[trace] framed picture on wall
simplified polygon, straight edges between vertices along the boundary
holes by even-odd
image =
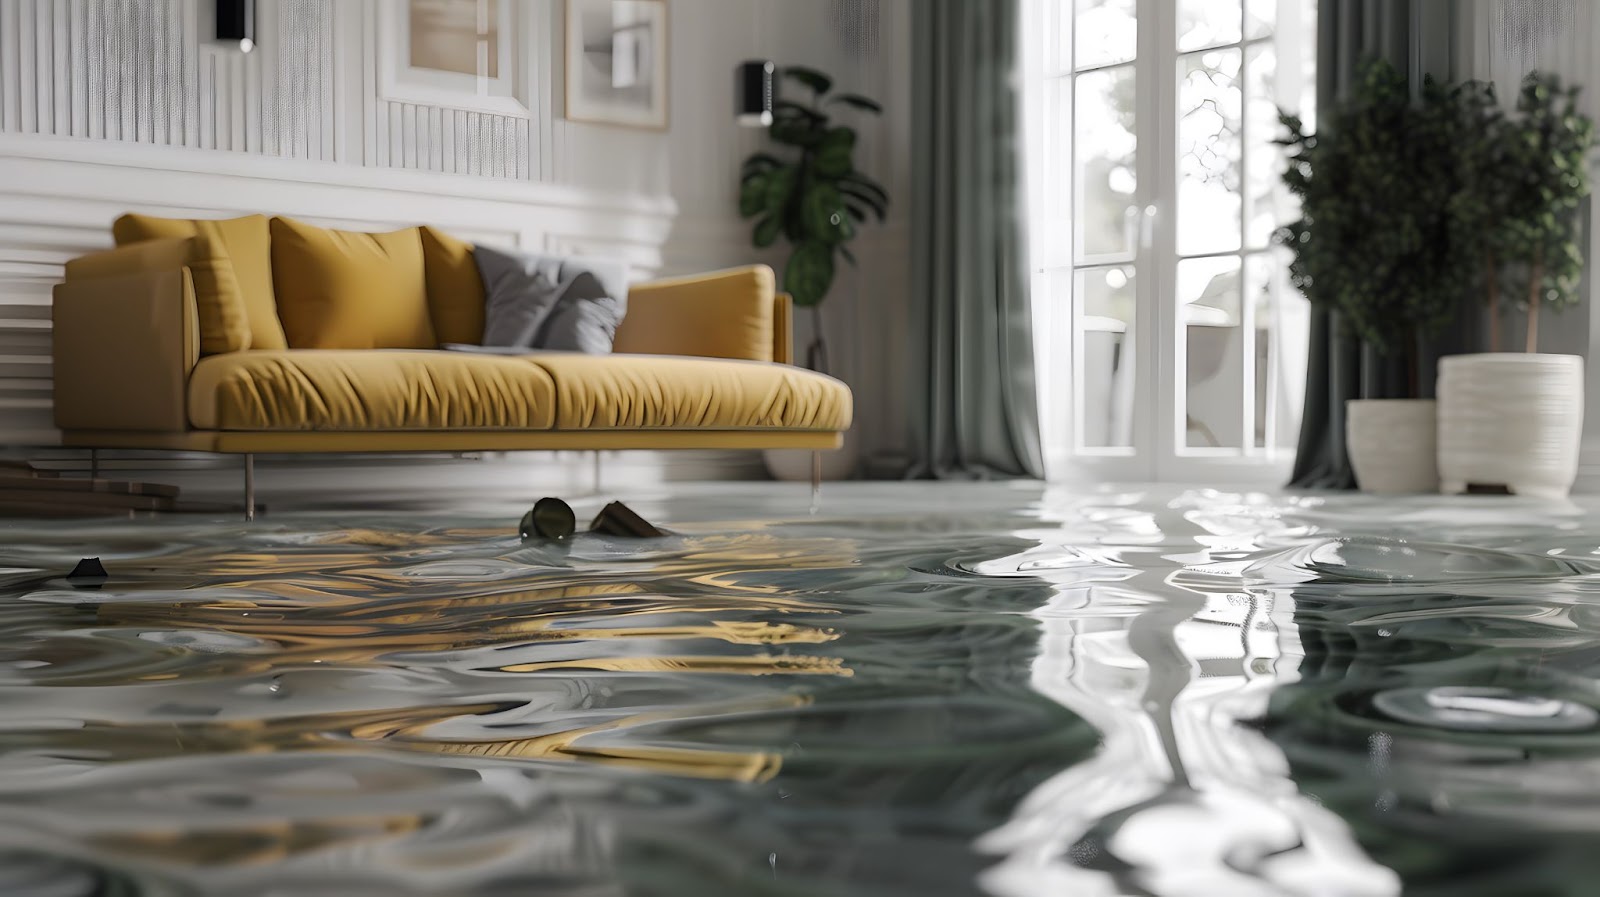
[[[519,36],[516,25],[518,0],[379,0],[379,61],[381,97],[390,101],[441,106],[503,115],[526,116],[530,113],[517,77]]]
[[[666,0],[566,0],[566,117],[571,120],[665,130],[668,124],[668,57]]]

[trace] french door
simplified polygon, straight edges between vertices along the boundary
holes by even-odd
[[[1313,117],[1315,0],[1024,0],[1025,96],[1036,345],[1043,436],[1051,476],[1265,483],[1283,478],[1292,459],[1304,386],[1308,310],[1288,281],[1286,253],[1273,245],[1273,233],[1297,213],[1280,181],[1279,108]]]

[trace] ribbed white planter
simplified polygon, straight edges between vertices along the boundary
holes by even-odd
[[[1449,494],[1467,491],[1469,486],[1504,487],[1515,494],[1560,499],[1568,494],[1577,472],[1584,408],[1584,365],[1579,355],[1489,353],[1445,357],[1439,363],[1439,467],[1442,491]]]
[[[1347,401],[1347,451],[1359,487],[1365,492],[1393,494],[1406,493],[1432,493],[1438,491],[1436,403],[1432,400],[1406,399],[1368,399]]]

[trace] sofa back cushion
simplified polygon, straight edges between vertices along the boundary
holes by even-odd
[[[126,275],[132,271],[172,271],[187,267],[190,271],[195,295],[200,355],[222,354],[251,348],[251,333],[245,307],[231,260],[218,241],[202,233],[197,236],[138,241],[112,252],[97,253],[71,260],[65,265],[68,282]]]
[[[113,237],[118,246],[154,240],[203,236],[210,242],[209,257],[215,259],[224,253],[232,271],[238,298],[214,302],[215,321],[232,320],[242,304],[247,347],[258,349],[283,349],[288,345],[278,317],[273,282],[268,219],[260,214],[224,220],[198,219],[174,219],[127,213],[113,223]],[[191,264],[202,327],[202,350],[205,351],[206,299],[201,295],[209,289],[220,291],[226,289],[219,265],[215,267],[216,287],[206,287],[207,273]],[[236,344],[242,335],[236,331],[227,335],[214,330],[210,342],[213,347]]]
[[[627,315],[615,334],[614,351],[623,354],[670,354],[772,361],[774,357],[774,314],[775,274],[766,264],[635,284],[629,293]]]
[[[438,345],[430,318],[420,229],[415,227],[387,233],[360,233],[321,228],[280,216],[271,220],[271,253],[279,314],[291,349],[363,349],[380,348],[435,349]]]
[[[431,227],[425,226],[421,228],[428,306],[435,335],[440,343],[478,344],[484,331],[486,299],[486,291],[475,259],[473,246]]]

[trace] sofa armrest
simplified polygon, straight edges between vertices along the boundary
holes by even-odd
[[[698,356],[785,362],[791,361],[787,297],[777,296],[773,271],[763,264],[636,285],[629,290],[627,313],[616,335],[614,350],[619,353]]]
[[[187,267],[116,275],[116,259],[100,259],[85,276],[85,265],[69,270],[69,281],[54,287],[53,330],[54,418],[61,430],[131,430],[176,432],[188,429],[186,393],[188,376],[198,360],[198,323],[192,278]]]

